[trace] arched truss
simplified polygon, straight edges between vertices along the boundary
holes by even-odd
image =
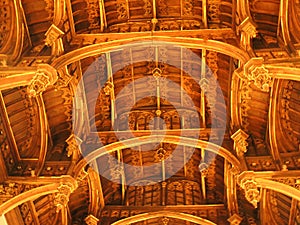
[[[208,220],[202,218],[187,214],[183,213],[174,212],[170,211],[159,211],[157,212],[145,213],[137,215],[127,218],[120,220],[112,224],[113,225],[126,225],[134,223],[151,219],[161,217],[166,217],[178,219],[191,222],[194,223],[204,225],[216,225],[216,224]]]
[[[106,42],[98,44],[95,44],[77,49],[64,55],[59,57],[53,61],[52,66],[57,69],[59,69],[63,67],[87,57],[98,55],[102,53],[118,49],[122,46],[127,44],[142,43],[142,41],[146,42],[151,43],[151,41],[159,41],[172,44],[177,44],[184,47],[191,48],[195,48],[199,49],[203,48],[207,50],[215,51],[232,57],[238,59],[244,65],[250,58],[247,52],[239,48],[229,44],[218,41],[212,40],[208,40],[192,38],[176,37],[178,38],[153,35],[147,35],[134,38],[115,40],[117,41]]]
[[[211,152],[219,155],[226,159],[231,165],[239,171],[241,170],[240,163],[236,157],[230,152],[224,148],[213,143],[201,140],[190,138],[171,135],[151,135],[151,139],[150,136],[144,136],[125,140],[112,143],[113,144],[106,145],[95,150],[90,153],[81,160],[77,165],[75,171],[75,177],[78,177],[80,172],[87,164],[104,155],[112,152],[126,148],[129,148],[141,145],[158,142],[156,140],[162,140],[167,143],[173,144],[177,144],[190,147],[205,149]]]

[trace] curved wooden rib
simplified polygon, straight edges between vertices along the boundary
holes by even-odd
[[[128,139],[120,142],[115,142],[111,144],[102,147],[94,150],[78,163],[75,169],[75,177],[79,177],[78,176],[82,168],[83,168],[89,163],[98,158],[106,154],[119,150],[126,148],[130,148],[141,145],[157,142],[157,140],[164,140],[164,142],[172,144],[177,144],[190,147],[204,149],[211,152],[219,155],[226,159],[230,163],[237,169],[241,171],[240,161],[230,152],[224,148],[213,143],[201,140],[190,138],[171,135],[152,135],[150,136],[146,136]]]
[[[248,17],[252,19],[252,18],[249,8],[249,1],[247,0],[238,0],[237,3],[238,8],[238,12],[240,16],[241,21],[242,21]]]
[[[198,224],[207,225],[216,225],[216,224],[208,220],[202,218],[187,214],[183,213],[174,212],[170,211],[159,211],[157,212],[145,213],[138,215],[133,216],[116,222],[111,225],[126,225],[134,223],[151,219],[161,217],[166,217],[178,219],[187,221]]]
[[[16,14],[15,20],[16,18],[15,24],[16,28],[15,41],[15,46],[14,50],[12,54],[12,60],[16,62],[21,55],[23,48],[24,41],[25,37],[25,30],[23,21],[22,16],[21,8],[22,8],[20,0],[16,0],[18,1],[14,1],[14,5]],[[12,30],[14,30],[13,28]]]
[[[277,162],[281,162],[280,154],[278,149],[277,142],[276,134],[277,134],[276,124],[277,118],[277,103],[279,94],[280,86],[280,81],[278,80],[276,80],[273,85],[273,86],[270,98],[270,102],[268,126],[268,131],[270,143],[271,153],[274,159],[277,160],[279,161]]]
[[[40,95],[36,98],[38,106],[38,110],[40,126],[40,153],[37,168],[37,174],[40,174],[41,170],[42,171],[46,156],[48,147],[48,125],[46,121],[47,121],[47,116],[43,99],[41,95]]]
[[[281,30],[284,42],[285,45],[290,53],[295,54],[296,52],[296,50],[291,40],[289,28],[289,7],[289,2],[291,1],[285,0],[281,0],[280,5],[280,18]]]
[[[136,38],[122,39],[114,41],[97,44],[92,45],[80,48],[66,54],[54,60],[52,64],[54,68],[58,69],[85,58],[88,57],[98,55],[102,53],[118,49],[128,44],[143,44],[144,41],[145,46],[153,44],[153,41],[169,43],[174,44],[188,48],[204,49],[218,52],[232,57],[240,60],[243,65],[250,59],[248,53],[244,51],[239,48],[229,44],[218,41],[212,40],[207,40],[195,38],[188,38],[178,37],[178,38],[162,36],[153,35],[148,35],[146,36],[141,36]]]
[[[21,2],[20,0],[17,0],[13,1],[9,1],[12,3],[11,8],[11,12],[12,14],[10,20],[11,18],[11,23],[13,27],[13,29],[11,28],[8,36],[5,43],[4,44],[1,49],[1,52],[8,55],[8,61],[10,62],[14,62],[18,61],[19,56],[20,57],[23,50],[25,35],[25,29],[24,22],[22,16],[22,9]]]
[[[65,15],[66,9],[65,11],[66,6],[66,2],[62,0],[54,0],[54,9],[53,24],[57,26],[59,26],[63,21],[63,19]]]

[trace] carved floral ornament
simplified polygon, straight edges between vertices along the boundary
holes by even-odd
[[[248,201],[257,209],[258,203],[260,200],[260,192],[258,188],[257,182],[253,179],[249,178],[245,178],[240,181],[240,186],[244,189],[245,193],[245,196]]]
[[[58,192],[55,193],[54,204],[57,208],[56,212],[57,211],[58,212],[62,209],[67,205],[69,201],[69,197],[70,195],[77,187],[77,183],[75,183],[76,185],[75,185],[71,183],[61,183],[59,187],[57,188]]]
[[[248,80],[253,82],[255,86],[265,92],[269,92],[269,88],[272,87],[273,83],[274,75],[271,73],[269,71],[265,66],[263,63],[263,58],[252,58],[245,64],[243,70],[239,69],[238,69],[234,72],[242,79]]]
[[[30,97],[35,97],[37,96],[47,89],[47,87],[54,84],[58,78],[56,69],[47,64],[39,64],[36,72],[35,75],[30,83],[27,88],[27,91]]]

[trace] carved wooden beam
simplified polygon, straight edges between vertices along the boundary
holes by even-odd
[[[298,201],[296,199],[292,199],[291,207],[290,209],[290,213],[288,225],[294,225],[295,223],[296,218],[297,214]]]
[[[277,63],[277,64],[270,62],[271,63],[265,62],[263,58],[252,58],[242,67],[238,68],[235,72],[238,77],[242,79],[246,79],[253,82],[259,88],[264,91],[268,92],[272,86],[275,78],[280,79],[284,79],[300,81],[300,69],[296,67],[291,67],[291,63]]]
[[[38,178],[34,178],[22,177],[18,178],[14,177],[9,179],[6,181],[9,185],[6,187],[0,186],[0,188],[4,191],[9,193],[11,197],[9,200],[0,205],[0,216],[5,214],[19,205],[24,203],[30,200],[34,200],[39,197],[50,194],[55,193],[55,203],[59,210],[68,202],[68,198],[70,194],[77,188],[77,183],[73,177],[67,176],[62,176],[60,177]],[[31,189],[20,193],[20,189],[18,187],[21,185],[26,185]]]
[[[256,206],[260,199],[260,192],[259,188],[263,188],[272,190],[283,194],[295,199],[299,201],[300,199],[300,170],[293,171],[272,171],[260,172],[246,171],[240,174],[237,179],[238,183],[245,191],[246,197],[249,202]]]
[[[6,89],[13,88],[21,86],[28,86],[28,91],[31,96],[35,96],[39,94],[43,91],[50,85],[54,84],[57,79],[57,73],[54,68],[47,64],[39,64],[38,66],[34,67],[0,67],[0,90],[4,90]]]

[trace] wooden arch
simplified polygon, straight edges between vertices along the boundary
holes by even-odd
[[[214,40],[208,40],[191,38],[181,37],[176,38],[156,35],[147,35],[139,37],[124,39],[96,44],[91,45],[77,49],[59,57],[53,61],[52,66],[57,69],[63,68],[63,67],[87,57],[98,55],[102,53],[118,49],[122,46],[129,44],[132,44],[144,41],[146,43],[151,43],[152,41],[163,42],[171,44],[177,44],[184,47],[191,48],[195,48],[199,49],[204,48],[208,50],[215,51],[229,56],[240,60],[242,64],[245,64],[250,58],[247,52],[235,46],[229,44]]]
[[[219,155],[226,159],[234,167],[239,171],[241,171],[240,163],[238,159],[230,152],[226,149],[213,143],[207,141],[191,138],[172,135],[152,135],[150,136],[145,136],[134,138],[124,140],[112,143],[113,144],[106,145],[96,149],[83,158],[77,165],[75,177],[78,177],[83,168],[89,163],[98,158],[106,154],[119,150],[126,148],[129,148],[145,144],[149,144],[155,142],[158,140],[163,140],[168,143],[180,145],[197,148],[205,148],[206,150]]]
[[[64,176],[52,178],[38,178],[34,180],[32,180],[32,183],[39,185],[39,184],[43,184],[43,185],[24,192],[12,198],[0,205],[0,216],[1,216],[7,213],[19,205],[20,205],[28,201],[37,199],[39,197],[47,195],[58,192],[60,190],[58,190],[60,186],[65,184],[70,185],[73,191],[77,188],[77,182],[71,177],[67,175],[68,176]],[[19,182],[22,183],[22,181]]]
[[[216,225],[216,224],[208,220],[202,218],[187,214],[183,213],[174,212],[170,211],[157,211],[159,212],[155,212],[145,213],[137,215],[127,218],[123,219],[112,224],[113,225],[126,225],[138,222],[143,221],[150,219],[161,217],[166,217],[178,219],[187,221],[198,224],[205,225]]]

